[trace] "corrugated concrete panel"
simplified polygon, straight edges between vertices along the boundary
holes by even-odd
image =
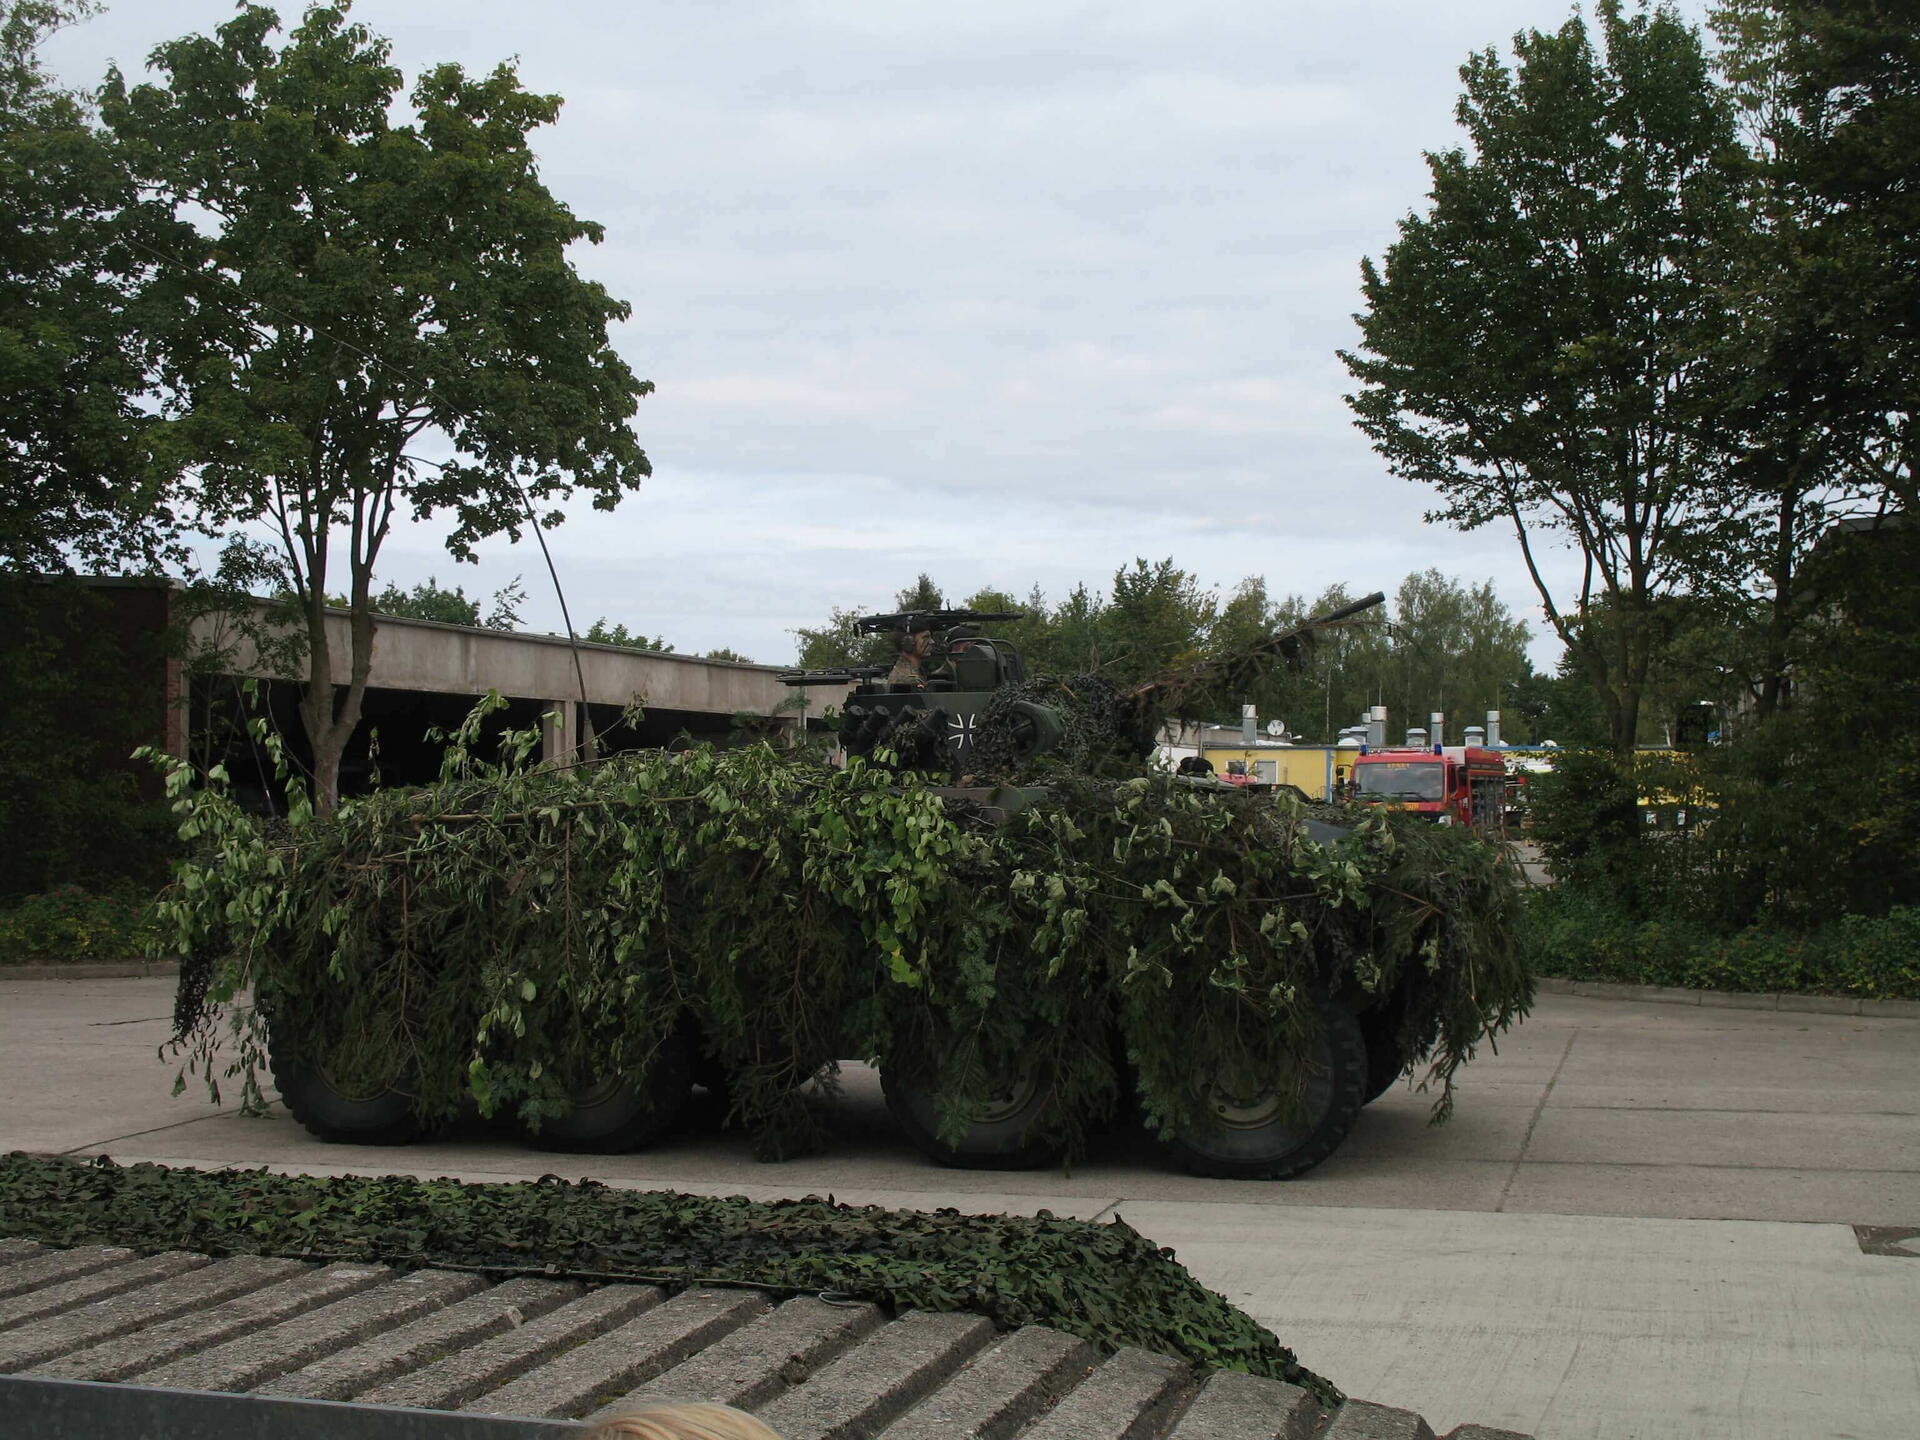
[[[1209,1376],[1170,1432],[1167,1440],[1311,1440],[1324,1415],[1310,1393],[1290,1384],[1230,1371],[1219,1371]]]
[[[234,1296],[254,1291],[312,1268],[297,1261],[245,1256],[206,1265],[198,1271],[129,1291],[35,1323],[32,1327],[0,1334],[0,1373],[23,1370],[119,1336],[130,1335],[189,1312],[203,1312]]]
[[[1168,1418],[1187,1390],[1190,1367],[1174,1358],[1128,1347],[1116,1352],[1027,1432],[1025,1440],[1148,1440],[1161,1434]]]
[[[768,1311],[768,1301],[758,1291],[695,1289],[680,1294],[598,1338],[576,1348],[462,1408],[479,1413],[533,1416],[543,1418],[575,1418],[600,1407]]]
[[[1435,1440],[1434,1433],[1422,1416],[1409,1411],[1358,1401],[1348,1401],[1335,1416],[1325,1435],[1325,1440]]]
[[[656,1287],[613,1285],[589,1293],[532,1322],[435,1363],[418,1372],[381,1385],[358,1398],[376,1404],[455,1410],[561,1353],[593,1339],[665,1300],[664,1292]]]
[[[439,1309],[482,1288],[486,1282],[476,1275],[426,1271],[404,1275],[272,1327],[128,1377],[148,1386],[242,1392],[390,1327],[398,1326],[423,1313]]]
[[[887,1440],[1005,1440],[1066,1392],[1097,1364],[1098,1356],[1090,1345],[1075,1337],[1045,1327],[1029,1326],[1004,1336],[961,1368],[949,1381],[885,1432]]]
[[[453,1351],[464,1350],[496,1334],[509,1332],[583,1294],[583,1287],[576,1283],[517,1277],[343,1350],[258,1386],[253,1393],[342,1401],[431,1363]]]
[[[141,1259],[134,1259],[73,1279],[0,1300],[0,1331],[128,1291],[208,1265],[208,1257],[181,1252],[169,1252]]]
[[[604,1409],[602,1415],[647,1404],[700,1399],[756,1411],[792,1385],[800,1383],[886,1321],[879,1307],[866,1303],[831,1302],[813,1296],[793,1298]]]
[[[231,1299],[208,1310],[184,1314],[143,1331],[94,1345],[35,1368],[35,1372],[58,1378],[106,1381],[122,1380],[264,1326],[268,1326],[368,1288],[390,1277],[393,1272],[382,1266],[338,1264],[300,1274],[288,1280]]]
[[[136,1251],[115,1247],[88,1246],[67,1250],[57,1250],[28,1256],[0,1270],[0,1301],[9,1298],[81,1277],[136,1258]]]
[[[762,1419],[787,1440],[871,1440],[904,1411],[923,1400],[994,1336],[992,1324],[980,1316],[910,1311],[878,1331],[807,1381],[779,1397],[762,1412]]]

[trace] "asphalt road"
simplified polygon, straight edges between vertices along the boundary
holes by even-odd
[[[638,1155],[608,1158],[544,1155],[486,1135],[392,1151],[319,1145],[282,1115],[252,1121],[209,1105],[201,1091],[170,1097],[172,1069],[154,1054],[169,1029],[170,980],[17,982],[0,988],[0,1148],[195,1165],[265,1164],[310,1171],[527,1178],[551,1171],[631,1185],[766,1198],[829,1193],[850,1203],[1123,1217],[1265,1323],[1347,1392],[1421,1411],[1440,1429],[1468,1419],[1562,1440],[1626,1437],[1910,1437],[1920,1408],[1920,1255],[1865,1253],[1852,1226],[1920,1227],[1920,1020],[1740,1010],[1545,996],[1526,1024],[1468,1068],[1450,1124],[1427,1125],[1428,1099],[1401,1088],[1370,1107],[1343,1151],[1306,1178],[1277,1185],[1203,1180],[1179,1174],[1141,1137],[1105,1140],[1072,1174],[944,1171],[923,1160],[893,1130],[870,1072],[850,1066],[829,1153],[776,1166],[755,1164],[738,1135],[687,1134]]]

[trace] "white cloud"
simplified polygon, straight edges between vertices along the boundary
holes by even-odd
[[[1568,0],[1377,0],[1335,8],[1269,4],[851,3],[562,0],[533,9],[510,0],[360,0],[353,17],[389,36],[407,73],[449,58],[479,70],[516,55],[526,84],[567,97],[560,123],[536,137],[545,180],[575,211],[608,227],[605,245],[580,247],[576,262],[635,308],[615,339],[638,373],[659,383],[635,422],[658,476],[611,516],[581,508],[550,538],[577,618],[606,614],[698,650],[724,644],[773,661],[790,656],[789,631],[840,607],[879,606],[924,568],[951,591],[1102,584],[1134,555],[1172,556],[1223,589],[1254,573],[1279,591],[1391,587],[1411,568],[1495,578],[1505,600],[1531,616],[1533,597],[1510,536],[1425,526],[1426,495],[1388,476],[1351,424],[1335,349],[1351,342],[1359,259],[1390,244],[1396,219],[1424,203],[1423,150],[1452,146],[1456,68],[1469,52],[1566,19]],[[114,55],[131,74],[157,42],[225,22],[230,0],[127,1],[54,40],[49,58],[67,84],[92,85]],[[456,571],[430,532],[404,531],[391,542],[384,579],[457,578],[471,593],[525,574],[536,624],[559,625],[536,548],[485,545],[478,572]]]

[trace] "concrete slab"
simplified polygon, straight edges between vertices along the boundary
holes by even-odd
[[[1633,1164],[1711,1166],[1812,1171],[1920,1171],[1920,1116],[1897,1114],[1820,1114],[1809,1123],[1808,1115],[1771,1112],[1549,1107],[1541,1114],[1525,1156],[1529,1164]]]
[[[1920,1223],[1920,1176],[1911,1172],[1827,1171],[1660,1165],[1518,1165],[1507,1201],[1510,1210],[1569,1215],[1653,1217],[1683,1219],[1763,1220],[1888,1225]]]
[[[1846,1226],[1309,1209],[1224,1205],[1198,1208],[1129,1203],[1120,1216],[1175,1251],[1182,1264],[1293,1343],[1302,1363],[1372,1401],[1419,1410],[1440,1430],[1469,1421],[1537,1434],[1543,1440],[1608,1440],[1623,1434],[1793,1440],[1810,1435],[1905,1436],[1920,1407],[1920,1367],[1913,1363],[1912,1339],[1920,1316],[1920,1265],[1863,1254]]]
[[[1368,1110],[1346,1148],[1302,1181],[1270,1185],[1196,1179],[1176,1172],[1146,1138],[1105,1137],[1071,1174],[942,1171],[917,1155],[891,1126],[870,1071],[851,1066],[829,1151],[782,1166],[754,1163],[742,1135],[686,1135],[632,1157],[555,1157],[482,1136],[404,1150],[320,1146],[283,1117],[256,1122],[210,1108],[197,1092],[168,1099],[173,1069],[153,1058],[172,1001],[170,981],[127,980],[18,986],[0,1012],[0,1081],[17,1100],[0,1117],[0,1146],[217,1165],[271,1163],[316,1172],[530,1179],[550,1171],[628,1185],[769,1198],[814,1194],[894,1207],[1101,1216],[1118,1212],[1273,1325],[1306,1362],[1352,1393],[1422,1411],[1440,1428],[1469,1420],[1538,1432],[1544,1440],[1641,1432],[1674,1435],[1832,1433],[1907,1437],[1889,1405],[1920,1413],[1910,1359],[1837,1360],[1855,1340],[1849,1306],[1888,1307],[1886,1286],[1836,1299],[1818,1288],[1774,1307],[1793,1344],[1738,1305],[1689,1311],[1691,1359],[1660,1317],[1677,1295],[1653,1273],[1636,1289],[1620,1279],[1643,1268],[1606,1257],[1612,1217],[1698,1217],[1731,1222],[1798,1221],[1920,1226],[1914,1138],[1920,1131],[1920,1020],[1544,995],[1533,1017],[1463,1072],[1455,1124],[1427,1128],[1428,1098],[1397,1089]],[[1761,1226],[1778,1243],[1733,1246],[1707,1293],[1774,1283],[1793,1237],[1821,1226]],[[1468,1244],[1472,1280],[1453,1274],[1463,1224],[1554,1226],[1553,1239]],[[1563,1307],[1538,1335],[1510,1322],[1513,1293],[1550,1285]],[[1642,1324],[1647,1336],[1582,1334],[1614,1314]],[[1377,1290],[1407,1304],[1368,1319],[1352,1298]],[[1415,1226],[1417,1238],[1387,1243],[1391,1216]],[[1828,1409],[1786,1395],[1798,1375]],[[1903,1292],[1908,1341],[1920,1326],[1920,1307]],[[1246,1236],[1194,1248],[1206,1234],[1230,1236],[1246,1214]],[[1907,1260],[1856,1255],[1853,1260],[1920,1271]],[[1669,1255],[1657,1229],[1647,1233],[1648,1256]],[[1693,1408],[1662,1412],[1676,1395]]]

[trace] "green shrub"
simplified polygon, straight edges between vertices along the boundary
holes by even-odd
[[[0,909],[0,964],[57,963],[85,960],[125,960],[139,957],[154,941],[152,899],[128,892],[95,894],[73,885],[28,897]]]
[[[768,1203],[611,1188],[591,1181],[470,1184],[443,1179],[282,1176],[262,1171],[213,1172],[42,1159],[15,1153],[0,1159],[0,1234],[58,1245],[112,1244],[150,1253],[172,1250],[475,1269],[501,1277],[517,1274],[661,1283],[674,1290],[715,1281],[796,1293],[836,1292],[900,1309],[979,1313],[1003,1329],[1042,1323],[1081,1337],[1108,1352],[1131,1345],[1302,1386],[1330,1405],[1340,1392],[1300,1364],[1278,1339],[1121,1221],[1100,1225],[1041,1214],[1033,1218],[891,1211],[811,1199]]]
[[[1777,927],[1749,927],[1726,934],[1699,918],[1638,919],[1603,901],[1572,891],[1545,889],[1528,896],[1521,929],[1523,950],[1535,974],[1565,978],[1760,993],[1833,993],[1859,996],[1920,999],[1920,907],[1900,907],[1881,917],[1847,916],[1835,924],[1806,931]]]

